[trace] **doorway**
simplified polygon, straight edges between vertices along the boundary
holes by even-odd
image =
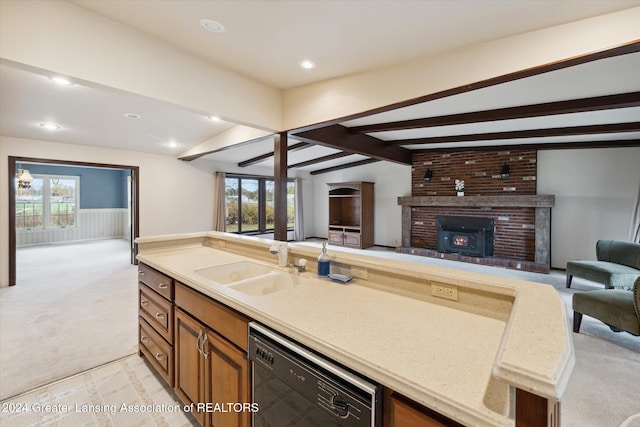
[[[9,228],[8,232],[9,238],[9,285],[14,286],[17,282],[17,273],[16,250],[18,245],[16,225],[16,192],[15,177],[20,165],[29,164],[39,164],[75,167],[96,168],[102,170],[110,169],[111,170],[128,171],[130,178],[130,183],[128,187],[130,204],[129,209],[128,230],[129,240],[130,262],[136,265],[137,246],[134,241],[139,235],[139,167],[133,166],[94,163],[22,157],[14,157],[10,156],[8,159],[9,163],[8,172],[9,194]]]

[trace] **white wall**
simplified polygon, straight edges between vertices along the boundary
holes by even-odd
[[[402,232],[401,225],[401,208],[397,203],[397,197],[410,196],[411,188],[411,167],[388,162],[379,162],[371,164],[342,170],[325,174],[313,176],[313,210],[314,226],[311,236],[328,238],[328,190],[327,183],[358,181],[367,181],[374,182],[374,241],[375,245],[391,246],[395,247],[400,245]]]
[[[0,136],[0,232],[0,286],[6,286],[8,282],[8,211],[7,207],[8,193],[8,156],[18,156],[38,158],[100,163],[140,167],[140,236],[146,236],[160,234],[202,231],[211,229],[213,212],[213,176],[211,172],[200,169],[189,163],[167,156],[136,152],[57,143]]]
[[[552,211],[551,251],[553,268],[565,268],[567,261],[578,259],[595,259],[595,244],[598,239],[628,240],[633,205],[640,183],[640,147],[629,147],[625,148],[538,151],[538,173],[537,188],[538,194],[556,194],[556,203]]]

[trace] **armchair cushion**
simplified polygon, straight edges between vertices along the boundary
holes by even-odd
[[[632,292],[621,289],[610,289],[581,292],[574,293],[572,301],[574,314],[574,331],[579,333],[580,321],[583,314],[597,319],[612,327],[621,329],[635,335],[640,335],[640,277],[635,282],[634,287]]]

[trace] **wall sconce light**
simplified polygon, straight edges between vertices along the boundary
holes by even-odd
[[[424,178],[423,178],[426,183],[431,182],[433,177],[433,173],[429,168],[425,173]]]
[[[510,178],[510,167],[509,165],[505,163],[502,167],[501,169],[500,176],[502,180],[506,180]]]

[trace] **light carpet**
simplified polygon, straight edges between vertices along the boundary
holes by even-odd
[[[121,238],[83,243],[54,246],[49,245],[17,249],[17,286],[0,289],[0,400],[121,358],[137,351],[137,268],[130,264],[129,243]]]

